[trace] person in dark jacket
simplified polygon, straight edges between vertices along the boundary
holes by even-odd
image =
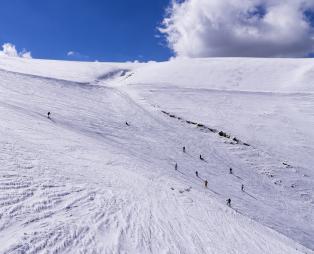
[[[229,197],[226,201],[228,206],[231,207],[231,199]]]
[[[244,191],[244,185],[242,183],[241,187],[241,191]]]
[[[48,112],[47,114],[47,118],[50,119],[51,112]]]
[[[200,157],[200,160],[204,160],[204,159],[200,153],[199,159]]]
[[[229,170],[230,175],[231,174],[233,174],[233,169],[231,167]]]
[[[175,170],[179,169],[178,168],[177,162],[175,165]]]
[[[185,154],[186,150],[185,146],[183,146],[183,147],[183,151]]]
[[[199,178],[198,171],[195,172],[197,178],[198,176]]]
[[[208,184],[208,181],[206,179],[204,183],[205,184],[205,188],[207,188]]]

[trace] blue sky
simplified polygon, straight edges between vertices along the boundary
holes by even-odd
[[[172,55],[164,40],[155,36],[159,34],[156,28],[162,20],[170,0],[45,0],[0,0],[0,44],[8,42],[15,44],[18,49],[26,48],[31,51],[34,58],[64,59],[95,61],[117,61],[138,60],[142,61],[153,60],[166,60]],[[68,51],[75,51],[75,55],[67,56]]]
[[[169,10],[167,18],[168,22],[164,27],[164,33],[160,34],[157,28],[161,26],[166,10],[170,5],[171,0],[0,0],[0,44],[9,43],[15,44],[18,52],[30,51],[34,58],[94,61],[143,61],[154,60],[159,61],[168,60],[172,55],[190,57],[314,57],[314,0],[291,1],[281,0],[252,0],[248,1],[238,0],[176,0],[182,4],[173,5]]]

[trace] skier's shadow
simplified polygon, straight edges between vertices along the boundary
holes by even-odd
[[[193,157],[190,153],[186,152],[182,152],[191,158],[193,158]]]
[[[177,169],[176,171],[181,174],[185,176],[187,176],[185,173]]]
[[[221,194],[209,188],[207,189],[209,190],[217,195],[219,195]]]
[[[255,197],[244,190],[243,191],[244,193],[256,200],[258,199],[256,198]]]
[[[239,176],[237,175],[232,172],[233,173],[229,173],[229,175],[233,176],[241,180],[244,180]]]
[[[47,117],[47,119],[54,123],[56,123],[56,121],[50,117]]]
[[[234,174],[233,174],[235,177],[241,180],[244,180],[242,178]]]
[[[202,158],[199,160],[202,161],[206,163],[208,163],[208,161],[206,159]]]

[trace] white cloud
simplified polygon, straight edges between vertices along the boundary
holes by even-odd
[[[77,53],[73,51],[69,51],[68,53],[67,51],[67,56],[72,56],[77,54]]]
[[[32,57],[31,52],[27,51],[24,49],[23,51],[19,53],[19,56],[23,58],[31,59]]]
[[[167,16],[163,22],[163,27],[159,30],[165,34],[168,41],[169,46],[177,56],[200,57],[225,56],[288,57],[296,57],[305,56],[309,53],[314,51],[314,30],[309,21],[304,14],[305,11],[314,10],[314,0],[193,0],[177,1],[173,0],[173,4],[169,7]]]
[[[81,54],[80,52],[74,51],[68,51],[67,54],[68,57],[75,60],[86,60],[90,58],[86,55]]]
[[[14,45],[10,43],[4,43],[2,46],[3,50],[1,51],[0,49],[0,55],[3,55],[11,57],[31,58],[32,58],[31,53],[32,52],[27,51],[24,49],[20,52],[17,51],[15,45]]]

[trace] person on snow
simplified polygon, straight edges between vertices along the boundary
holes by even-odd
[[[175,170],[179,169],[178,168],[177,162],[175,165]]]
[[[183,146],[183,147],[183,151],[185,154],[186,150],[185,146]]]
[[[198,171],[195,172],[197,178],[198,176],[199,178]]]
[[[229,197],[226,201],[228,206],[231,207],[231,199]]]
[[[204,183],[205,184],[205,188],[207,188],[208,184],[208,181],[206,179]]]
[[[127,122],[124,123],[128,126],[129,126],[131,125]]]
[[[200,157],[200,160],[204,160],[204,159],[200,153],[199,159]]]
[[[51,112],[48,112],[47,114],[47,118],[50,119]]]
[[[241,187],[241,191],[244,191],[244,185],[242,183]]]
[[[231,174],[233,174],[233,169],[231,167],[229,170],[230,175]]]

